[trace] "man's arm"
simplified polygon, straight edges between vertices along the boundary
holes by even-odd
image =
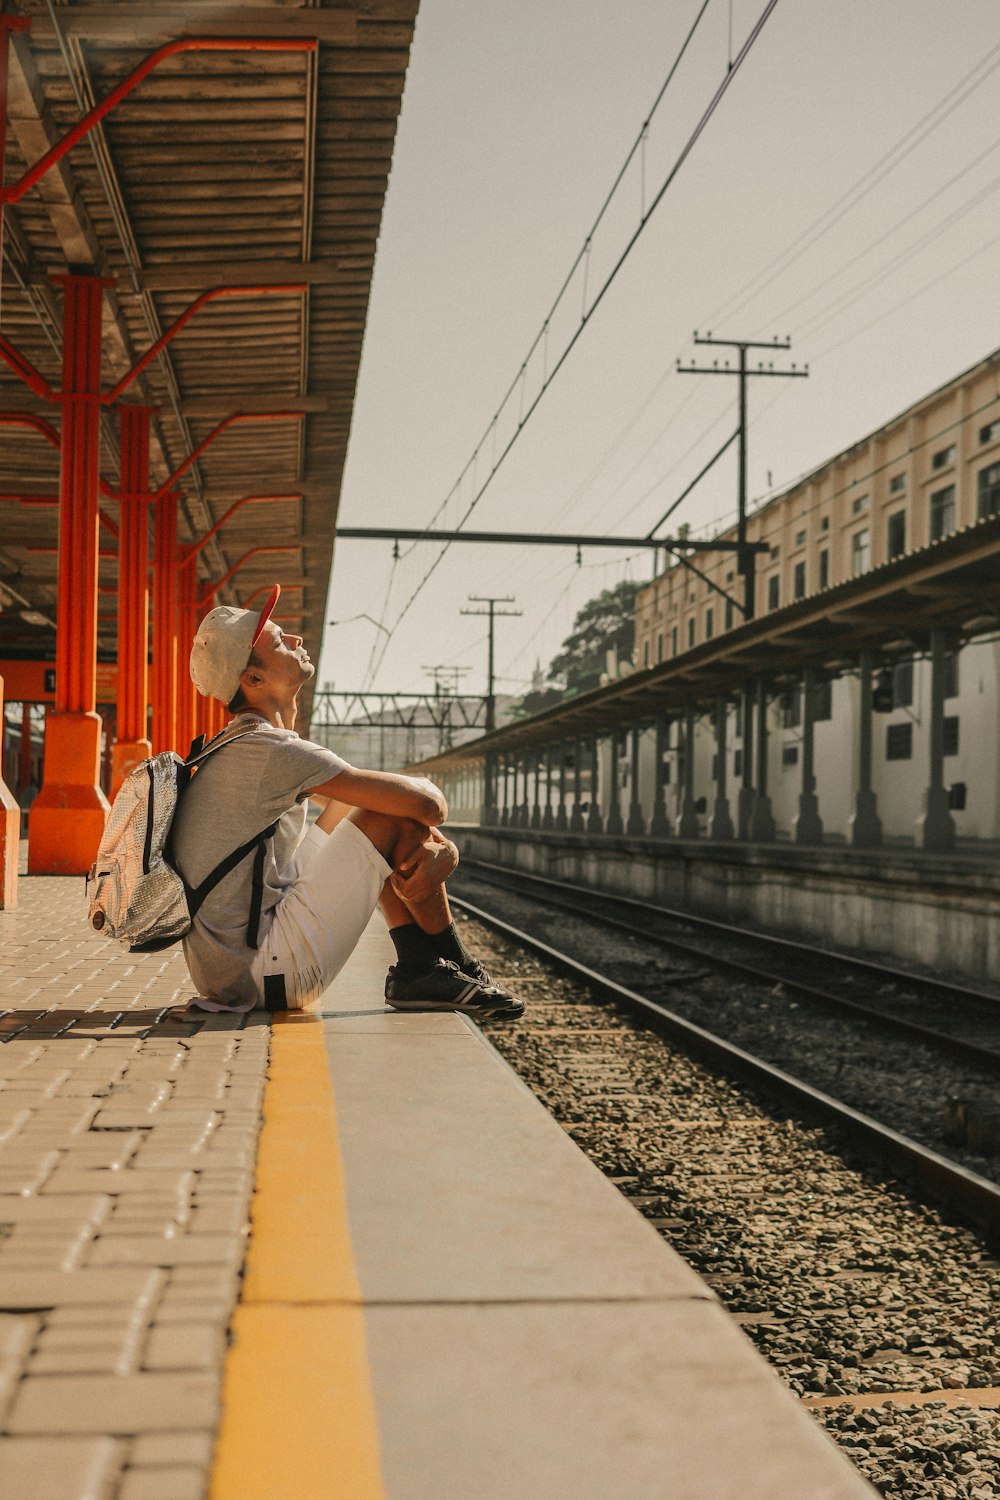
[[[329,781],[311,789],[309,795],[392,816],[410,818],[432,828],[447,820],[448,804],[441,790],[424,778],[412,778],[401,774],[364,770],[347,765],[341,772]]]
[[[432,827],[423,843],[409,858],[402,861],[391,877],[392,886],[399,898],[407,904],[420,903],[447,880],[459,863],[459,852],[456,845],[445,837],[438,829]]]

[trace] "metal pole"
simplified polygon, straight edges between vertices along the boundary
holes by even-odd
[[[3,757],[0,753],[0,910],[13,909],[17,903],[17,887],[20,829],[20,809],[17,801],[3,780]],[[24,725],[27,720],[30,745],[30,719],[27,705],[22,706],[22,729],[21,768],[23,777],[24,757]],[[3,680],[0,676],[0,752],[3,746],[3,728],[5,720]]]
[[[725,696],[719,694],[716,699],[715,709],[716,767],[715,783],[716,787],[715,804],[709,832],[712,839],[718,841],[731,841],[734,837],[734,831],[727,794],[727,726],[728,704]]]
[[[916,828],[918,847],[930,852],[942,852],[954,849],[956,834],[955,820],[950,813],[948,791],[944,781],[944,714],[945,710],[946,636],[942,628],[933,628],[930,633],[931,653],[931,679],[929,727],[929,782],[925,795],[925,808]]]
[[[556,831],[566,831],[568,827],[568,817],[566,807],[567,785],[567,760],[568,750],[565,742],[559,745],[559,803],[556,811],[555,824]]]
[[[494,639],[495,601],[491,599],[489,603],[488,642],[488,674],[486,708],[485,712],[487,733],[495,730],[496,722],[494,680]]]
[[[573,832],[584,832],[584,823],[582,807],[582,778],[583,740],[578,736],[574,743],[574,774],[573,778],[574,794],[573,806],[569,817],[569,830]]]
[[[610,784],[609,807],[604,830],[611,835],[622,835],[624,828],[620,806],[620,775],[619,771],[620,761],[619,732],[618,728],[613,728],[610,735]]]
[[[747,428],[747,389],[746,346],[740,343],[739,350],[739,482],[738,505],[738,569],[743,574],[744,586],[744,621],[753,619],[755,610],[755,554],[747,554],[747,449],[748,445]]]
[[[753,686],[749,681],[744,684],[741,702],[742,723],[741,744],[741,783],[738,799],[738,837],[744,841],[749,839],[754,800],[753,775]]]
[[[701,835],[695,803],[694,789],[696,717],[695,709],[692,704],[685,709],[683,783],[683,798],[681,806],[681,814],[678,824],[678,837],[685,839],[696,839]]]
[[[514,603],[513,596],[469,596],[469,603],[483,603],[487,605],[487,611],[461,610],[462,615],[479,616],[488,615],[488,668],[485,713],[487,734],[496,728],[495,673],[494,669],[495,653],[495,617],[521,616],[521,611],[496,611],[496,604]]]
[[[819,814],[814,770],[815,670],[809,666],[803,669],[802,690],[802,771],[798,813],[793,822],[793,840],[801,845],[821,845],[823,840],[823,824]]]
[[[100,392],[102,278],[72,273],[58,278],[64,289],[64,339],[61,395],[60,490],[55,710],[47,716],[43,786],[31,809],[28,870],[33,874],[84,874],[93,862],[110,806],[100,786],[101,721],[96,711],[96,671],[98,576],[98,505],[101,397]]]
[[[155,563],[153,597],[153,653],[152,732],[154,752],[176,748],[177,616],[177,497],[173,491],[157,499],[155,510]]]
[[[641,727],[637,720],[632,726],[631,737],[631,796],[627,832],[634,836],[645,836],[646,828],[640,797],[639,765],[640,756]]]
[[[149,433],[152,408],[139,405],[121,407],[121,490],[119,582],[117,734],[112,754],[112,793],[116,792],[131,770],[152,753],[148,733],[148,637],[149,599],[148,566]]]
[[[655,732],[654,800],[649,832],[653,837],[668,837],[672,831],[667,814],[663,770],[663,765],[668,743],[669,721],[665,714],[659,714],[656,719]]]
[[[849,822],[849,841],[854,848],[876,848],[882,844],[882,825],[876,809],[876,795],[872,786],[873,738],[872,713],[872,686],[873,652],[866,647],[859,654],[859,740],[858,785],[855,810]]]
[[[177,593],[176,694],[176,748],[185,756],[196,734],[196,701],[198,695],[190,676],[188,664],[196,627],[197,603],[196,561],[192,556],[182,561],[179,551],[175,574]]]
[[[762,677],[757,682],[756,705],[756,738],[757,784],[750,823],[749,838],[755,842],[771,842],[777,836],[768,789],[768,743],[767,706],[767,684]]]

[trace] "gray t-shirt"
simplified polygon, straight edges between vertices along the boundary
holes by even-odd
[[[347,764],[330,750],[299,737],[294,731],[276,728],[254,714],[241,716],[255,721],[255,731],[218,750],[198,768],[182,798],[173,824],[175,859],[189,886],[197,886],[225,857],[278,819],[278,826],[265,854],[261,931],[268,929],[267,916],[296,877],[295,852],[305,827],[307,792],[336,776]],[[256,951],[245,940],[252,897],[253,851],[208,894],[183,942],[186,961],[199,995],[230,1004],[254,1003],[256,992],[250,970]]]

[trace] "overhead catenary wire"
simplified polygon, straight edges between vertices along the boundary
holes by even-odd
[[[1000,67],[1000,44],[997,44],[892,145],[883,155],[808,226],[767,266],[750,278],[706,320],[705,326],[711,327],[743,310],[753,298],[758,295],[802,256],[815,242],[859,204],[897,167],[915,150]],[[982,69],[982,77],[974,78]]]
[[[477,490],[455,529],[461,529],[485,493],[614,282],[639,239],[645,227],[668,191],[708,124],[777,5],[778,0],[768,0],[727,73],[717,88],[635,229],[596,293],[590,306],[519,421],[514,433],[501,449],[484,481]],[[447,550],[447,545],[439,553],[407,600],[391,628],[395,631],[433,574]],[[707,6],[705,0],[660,93],[661,98],[681,59]],[[509,387],[505,402],[517,388],[527,363],[526,359]],[[477,453],[492,429],[495,437],[497,420],[496,416],[477,446]],[[541,331],[533,343],[528,359],[544,335]],[[383,645],[378,665],[383,660],[389,644],[388,638]],[[629,159],[637,149],[634,145]],[[434,515],[440,515],[443,505]]]

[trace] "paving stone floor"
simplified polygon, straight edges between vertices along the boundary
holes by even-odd
[[[267,1020],[209,1016],[195,1022],[170,1013],[191,993],[180,947],[157,954],[133,956],[88,931],[81,878],[21,878],[18,908],[0,913],[0,1495],[7,1500],[202,1500],[218,1416],[225,1339],[243,1259],[269,1039]]]

